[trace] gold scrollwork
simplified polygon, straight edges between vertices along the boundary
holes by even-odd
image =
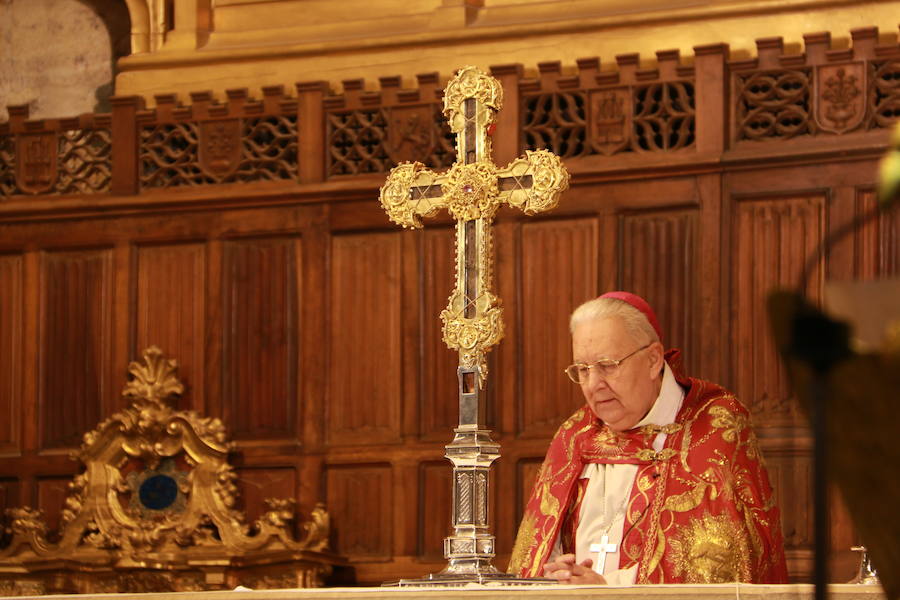
[[[192,411],[179,411],[163,402],[182,392],[175,361],[166,359],[157,347],[146,349],[143,363],[133,363],[128,367],[133,379],[126,384],[124,394],[134,402],[84,436],[84,444],[72,457],[84,464],[84,472],[71,479],[58,530],[51,536],[40,512],[26,507],[6,510],[11,542],[0,550],[0,586],[14,578],[17,586],[22,576],[44,580],[53,594],[71,588],[84,593],[127,591],[132,588],[115,579],[120,568],[137,577],[152,576],[158,571],[172,568],[171,578],[194,577],[185,571],[185,558],[172,562],[172,557],[201,558],[219,570],[201,583],[204,590],[234,584],[221,580],[221,566],[233,571],[246,565],[266,565],[281,571],[302,572],[342,560],[325,553],[300,563],[284,557],[300,552],[323,552],[327,547],[330,518],[320,504],[313,512],[312,521],[305,523],[306,539],[297,540],[288,522],[294,518],[294,499],[266,500],[269,510],[251,526],[239,506],[237,475],[227,456],[231,445],[219,419],[202,418]],[[167,591],[160,581],[151,580],[147,591]],[[73,584],[86,570],[91,572],[90,580]],[[144,502],[144,491],[152,501]]]
[[[506,199],[509,204],[518,208],[529,215],[553,209],[557,206],[561,195],[569,186],[569,175],[560,158],[547,150],[540,149],[534,151],[526,150],[526,157],[514,160],[504,171],[514,177],[521,177],[525,175],[530,175],[532,179],[531,186],[513,190]]]
[[[462,366],[469,367],[480,366],[482,379],[486,377],[487,371],[485,356],[487,349],[498,343],[503,336],[503,328],[502,309],[497,298],[488,292],[476,299],[476,316],[468,319],[464,315],[464,305],[461,292],[457,291],[451,297],[449,305],[440,314],[443,324],[443,340],[449,348],[459,351]]]
[[[503,90],[500,82],[473,66],[466,66],[459,70],[456,76],[450,81],[445,89],[443,111],[449,122],[451,131],[458,133],[465,129],[465,99],[472,98],[477,99],[480,110],[485,111],[483,122],[487,124],[493,120],[493,115],[501,109],[503,101]]]
[[[499,188],[497,178],[496,168],[491,162],[479,162],[472,164],[455,163],[448,173],[446,182],[442,186],[442,191],[449,210],[456,220],[468,221],[480,218],[487,220],[492,219],[498,207]]]
[[[380,188],[380,202],[391,221],[406,228],[422,228],[422,223],[420,215],[416,214],[415,206],[410,199],[410,190],[417,182],[421,174],[428,171],[424,165],[418,162],[409,162],[400,164],[391,170],[384,185]]]

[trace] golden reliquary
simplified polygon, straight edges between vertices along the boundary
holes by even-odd
[[[312,512],[311,519],[302,525],[303,534],[297,540],[292,527],[295,499],[266,499],[268,509],[255,523],[248,523],[244,513],[238,509],[237,475],[227,456],[232,448],[221,420],[173,409],[167,402],[183,392],[175,361],[165,358],[156,346],[145,350],[143,363],[131,363],[123,395],[133,402],[84,436],[81,448],[72,456],[85,467],[69,484],[58,532],[49,532],[40,512],[26,507],[6,510],[5,543],[0,550],[0,596],[63,593],[151,592],[230,589],[240,586],[256,589],[319,587],[335,566],[346,564],[346,560],[327,551],[330,519],[321,503]]]

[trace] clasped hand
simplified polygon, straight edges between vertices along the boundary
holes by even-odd
[[[564,554],[557,557],[554,561],[544,564],[544,576],[550,578],[557,579],[560,583],[569,584],[605,584],[607,583],[603,576],[595,572],[592,568],[593,562],[591,558],[587,558],[576,564],[574,554]]]

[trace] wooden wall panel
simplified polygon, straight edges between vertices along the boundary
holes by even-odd
[[[399,441],[401,434],[401,416],[404,376],[401,369],[402,353],[402,325],[404,316],[402,300],[401,233],[339,234],[333,238],[329,303],[331,311],[329,367],[328,440],[330,444],[360,444]]]
[[[561,415],[569,416],[584,400],[579,389],[562,372],[572,359],[568,323],[568,315],[580,303],[597,295],[598,283],[598,221],[593,217],[574,219],[527,222],[521,227],[521,290],[519,299],[521,331],[529,333],[521,339],[520,351],[521,387],[518,430],[522,436],[545,436],[552,433],[561,423]],[[507,314],[505,319],[513,319],[517,316]]]
[[[42,284],[42,365],[40,377],[40,392],[41,448],[72,447],[79,444],[84,433],[95,428],[104,412],[105,380],[109,369],[111,294],[111,250],[47,252],[44,257]]]
[[[792,580],[802,577],[808,577],[809,561],[811,557],[813,539],[812,504],[812,463],[808,454],[793,452],[789,450],[768,449],[765,453],[767,466],[770,478],[781,513],[781,524],[788,556],[788,569]]]
[[[452,502],[451,486],[452,478],[452,467],[449,461],[423,461],[419,466],[418,555],[425,560],[440,560],[443,556],[443,539],[451,533],[450,521]]]
[[[796,408],[771,336],[766,308],[766,296],[775,288],[796,288],[807,257],[811,255],[824,234],[825,220],[823,195],[802,197],[783,197],[739,200],[735,212],[733,240],[736,246],[736,259],[731,319],[733,335],[732,355],[736,393],[752,410],[759,423],[774,425],[797,420]],[[821,292],[821,271],[816,269],[811,279],[810,296],[817,299]]]
[[[334,549],[359,561],[384,561],[392,558],[393,534],[396,524],[393,509],[393,492],[392,469],[388,464],[364,465],[328,465],[325,469],[326,502],[332,518]],[[415,511],[411,511],[406,517],[413,517]]]
[[[227,241],[224,245],[222,277],[224,308],[222,386],[223,414],[236,438],[295,438],[299,430],[297,425],[299,328],[298,318],[299,290],[300,240],[293,237],[269,237]]]
[[[518,462],[517,467],[515,491],[516,492],[515,501],[515,530],[517,530],[533,487],[543,461],[543,457],[536,457],[523,459]]]
[[[777,501],[782,513],[782,525],[786,545],[793,548],[802,547],[811,548],[812,540],[812,516],[808,509],[812,501],[811,483],[812,479],[812,464],[808,455],[774,450],[770,450],[765,453],[771,483],[775,492]]]
[[[190,406],[179,407],[205,411],[204,378],[204,346],[205,332],[204,319],[206,299],[205,245],[201,243],[140,246],[136,250],[136,288],[134,292],[135,326],[134,345],[130,353],[138,360],[143,350],[152,345],[159,347],[165,355],[175,358],[179,366],[179,374],[186,387],[181,402],[190,401]]]
[[[20,495],[20,484],[18,479],[14,478],[5,478],[0,478],[0,511],[4,511],[5,509],[19,506],[21,502]]]
[[[48,532],[55,532],[59,527],[61,515],[68,489],[68,484],[72,480],[68,477],[47,476],[38,478],[36,488],[35,504],[39,510],[43,511],[48,528]]]
[[[683,357],[686,373],[697,373],[699,351],[690,351],[697,348],[696,324],[698,319],[695,310],[697,293],[696,243],[699,210],[682,210],[644,212],[621,215],[620,220],[620,288],[639,294],[646,299],[654,309],[663,331],[663,341],[666,348],[680,348],[687,351]]]
[[[253,522],[267,510],[265,500],[272,498],[284,499],[297,497],[297,473],[294,467],[247,467],[237,469],[238,478],[237,482],[241,497],[243,506],[249,522]]]
[[[0,255],[0,452],[17,452],[20,447],[22,382],[22,374],[23,296],[23,283],[24,263],[22,255]]]
[[[424,439],[450,440],[452,428],[458,425],[458,385],[456,373],[458,362],[458,353],[447,348],[443,341],[439,318],[440,313],[446,306],[451,291],[455,268],[455,231],[450,228],[426,229],[423,233],[422,271],[420,276],[422,300],[422,350],[421,354],[422,392],[420,398],[421,432]]]
[[[854,237],[854,247],[856,270],[855,276],[860,279],[876,279],[900,276],[900,211],[896,210],[880,214],[876,220],[863,227]],[[864,215],[875,209],[877,202],[874,192],[868,189],[857,190],[856,205],[856,215]]]

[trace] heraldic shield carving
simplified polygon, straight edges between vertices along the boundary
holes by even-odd
[[[867,81],[865,65],[862,61],[848,64],[818,66],[816,73],[816,96],[817,106],[815,114],[818,126],[823,130],[834,133],[844,133],[858,128],[865,118]]]
[[[435,118],[433,104],[423,105],[398,107],[387,109],[386,122],[390,124],[387,130],[388,138],[385,147],[388,154],[392,161],[397,164],[409,161],[418,161],[427,164],[435,146]]]
[[[589,126],[592,134],[588,138],[594,140],[593,145],[596,151],[608,156],[621,150],[628,145],[632,126],[632,106],[629,89],[625,87],[593,91],[590,95],[590,103]]]
[[[253,524],[238,509],[237,473],[227,459],[232,446],[221,420],[199,416],[195,411],[176,411],[166,402],[184,392],[175,361],[165,358],[157,347],[145,349],[142,363],[131,362],[124,394],[133,403],[84,435],[82,447],[72,457],[84,465],[84,471],[71,480],[57,532],[49,532],[40,512],[26,507],[6,510],[7,546],[0,550],[0,595],[193,591],[227,589],[242,585],[253,589],[319,587],[335,565],[346,565],[346,560],[327,551],[330,519],[321,503],[313,511],[310,520],[302,525],[304,535],[295,540],[291,523],[295,513],[294,499],[267,499],[268,510]]]
[[[227,120],[207,121],[199,123],[199,132],[198,155],[200,166],[207,174],[218,179],[226,177],[234,173],[239,167],[241,160],[241,128],[242,124],[240,119],[229,119]]]
[[[16,171],[18,187],[26,193],[37,194],[48,192],[53,188],[57,177],[57,158],[58,142],[56,133],[40,133],[36,134],[21,134],[17,136],[17,154]]]

